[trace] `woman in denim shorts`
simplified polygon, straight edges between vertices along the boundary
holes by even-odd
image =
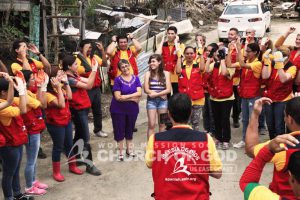
[[[162,57],[158,54],[153,54],[149,59],[148,63],[149,65],[149,71],[145,75],[144,86],[144,90],[147,95],[147,104],[148,126],[147,137],[149,138],[155,131],[156,120],[159,122],[160,114],[167,113],[167,95],[171,92],[170,73],[163,70]],[[165,129],[165,125],[159,123],[159,132],[163,131]]]

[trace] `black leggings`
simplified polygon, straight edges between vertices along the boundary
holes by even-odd
[[[214,120],[215,126],[215,138],[221,142],[230,142],[231,137],[230,118],[230,112],[232,107],[233,101],[234,100],[222,101],[215,101],[211,100],[211,103]]]

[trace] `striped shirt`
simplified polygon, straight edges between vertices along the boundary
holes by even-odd
[[[166,84],[154,79],[150,78],[149,79],[149,89],[156,92],[160,92],[166,89]]]

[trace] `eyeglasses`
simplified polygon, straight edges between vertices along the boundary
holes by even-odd
[[[246,32],[246,34],[251,34],[253,32]]]

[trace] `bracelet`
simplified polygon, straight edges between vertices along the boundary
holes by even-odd
[[[68,82],[64,82],[64,86],[66,86],[70,84]]]
[[[36,54],[38,57],[41,55],[41,52],[40,52]]]

